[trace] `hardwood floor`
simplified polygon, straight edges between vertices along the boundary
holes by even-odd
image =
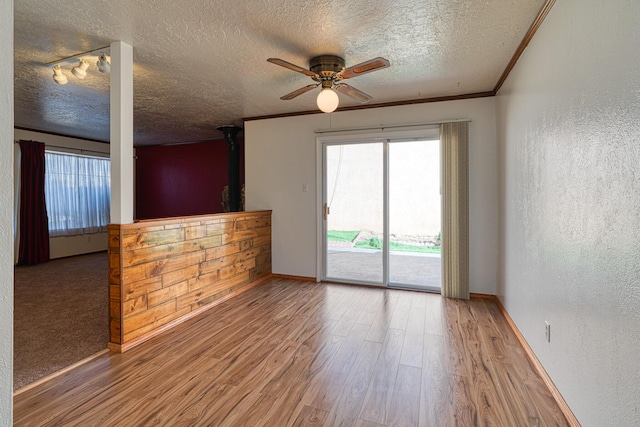
[[[136,426],[141,425],[274,426],[498,426],[563,426],[567,424],[553,398],[530,365],[523,350],[494,301],[481,299],[466,301],[442,299],[439,295],[397,290],[314,283],[284,279],[273,279],[123,354],[108,354],[14,398],[14,425]]]

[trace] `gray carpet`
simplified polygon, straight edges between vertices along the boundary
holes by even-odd
[[[107,348],[108,340],[108,261],[106,252],[85,255],[54,260],[42,264],[15,268],[14,321],[14,390],[17,390],[43,377],[60,370],[96,353]]]

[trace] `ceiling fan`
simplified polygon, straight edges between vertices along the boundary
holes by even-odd
[[[309,63],[309,70],[278,58],[269,58],[267,61],[311,77],[316,83],[305,86],[281,97],[282,100],[290,100],[321,85],[322,89],[318,95],[317,100],[318,107],[324,112],[333,112],[337,108],[339,101],[338,95],[334,92],[332,88],[345,95],[364,104],[373,98],[371,96],[341,81],[384,68],[389,67],[390,63],[387,59],[379,57],[345,68],[345,62],[343,58],[333,55],[321,55],[311,59]]]

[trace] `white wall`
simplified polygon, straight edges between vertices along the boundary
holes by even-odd
[[[245,169],[247,209],[273,209],[273,225],[272,256],[274,273],[312,277],[316,277],[317,244],[316,233],[316,130],[440,122],[458,119],[471,119],[470,133],[470,287],[472,292],[495,294],[497,245],[497,184],[495,130],[495,102],[493,98],[478,99],[411,105],[251,121],[245,123]],[[302,192],[302,184],[308,184],[309,192]]]
[[[31,140],[45,143],[46,146],[56,146],[52,150],[100,156],[99,152],[109,157],[109,144],[68,137],[53,135],[37,132],[15,129],[14,138],[16,141],[21,140]],[[107,250],[108,241],[107,232],[83,235],[52,237],[49,239],[50,243],[50,258],[52,259]],[[16,175],[16,180],[20,177]]]
[[[0,1],[0,58],[4,58],[0,63],[0,426],[12,426],[13,374],[13,196],[13,124],[14,120],[13,109],[13,62],[8,58],[13,58],[13,1]]]
[[[497,97],[497,127],[501,174],[501,252],[499,297],[573,411],[584,426],[640,426],[640,49],[640,1],[561,0],[556,3]],[[545,341],[544,320],[551,322],[551,343]]]

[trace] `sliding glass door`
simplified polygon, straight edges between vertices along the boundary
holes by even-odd
[[[440,160],[440,147],[439,140],[392,142],[388,144],[389,178],[388,202],[389,206],[389,242],[388,283],[393,286],[424,288],[434,290],[441,288],[441,260],[440,255],[441,233]]]
[[[384,282],[382,249],[383,233],[383,196],[383,143],[371,143],[330,145],[325,146],[325,208],[326,228],[325,236],[326,242],[326,267],[325,276],[336,280],[352,282],[380,284]],[[376,241],[375,245],[369,244]]]
[[[440,248],[440,145],[438,140],[419,138],[348,141],[339,141],[323,144],[323,194],[324,280],[432,290],[439,290],[441,277]]]

